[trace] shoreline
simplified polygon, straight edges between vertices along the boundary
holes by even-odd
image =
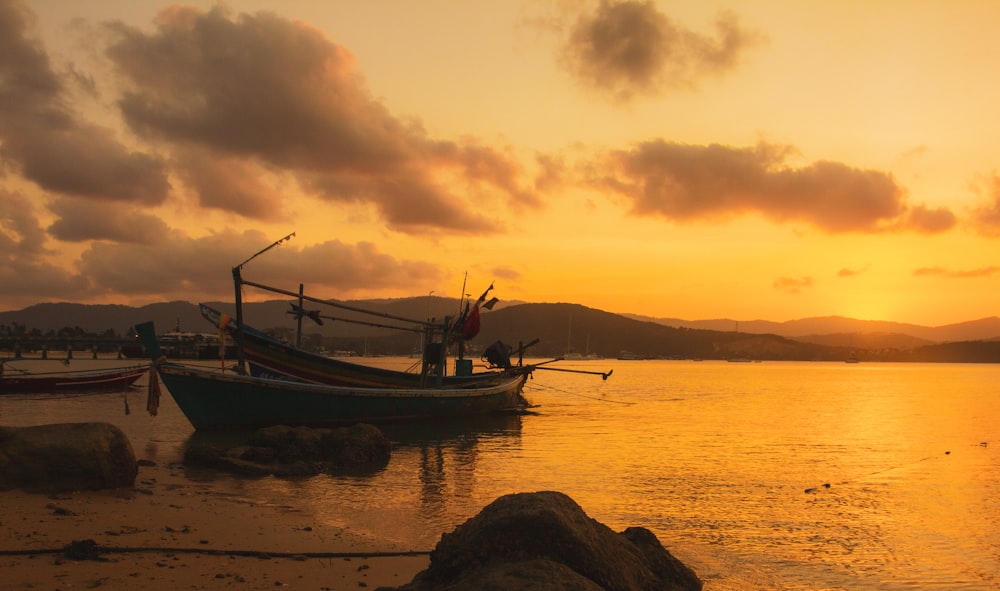
[[[297,507],[257,504],[189,478],[179,462],[165,465],[141,462],[135,484],[132,488],[52,494],[29,493],[19,490],[0,492],[0,501],[6,510],[0,520],[0,566],[8,589],[142,588],[147,591],[284,588],[329,591],[404,585],[429,564],[428,549],[385,548],[380,542],[317,521],[314,515]],[[92,559],[73,560],[59,550],[82,540],[93,540],[102,551]]]

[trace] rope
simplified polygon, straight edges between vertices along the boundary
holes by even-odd
[[[942,455],[928,456],[909,462],[877,470],[868,474],[855,477],[837,483],[837,485],[849,485],[868,478],[896,470],[913,466],[929,460],[939,460],[944,456],[951,455],[951,451],[947,451]],[[805,488],[805,494],[813,494],[817,492],[822,488],[826,489],[830,489],[832,485],[828,482],[816,487]],[[980,447],[987,447],[990,442],[987,441],[972,445]]]
[[[72,377],[77,376],[88,376],[92,375],[98,377],[110,371],[118,371],[125,372],[139,369],[145,367],[145,364],[133,364],[133,365],[111,368],[96,368],[38,372],[22,368],[6,366],[3,370],[18,372],[18,376],[33,377],[62,376]]]
[[[86,540],[74,541],[60,548],[0,550],[0,556],[21,556],[47,554],[64,554],[70,558],[80,560],[100,560],[100,555],[107,553],[163,553],[198,554],[220,556],[234,556],[264,558],[272,557],[285,558],[366,558],[428,556],[430,551],[419,550],[387,552],[275,552],[239,549],[222,550],[222,549],[188,547],[151,547],[107,546],[98,544],[90,539]]]
[[[638,404],[635,402],[624,401],[609,399],[603,397],[591,396],[557,388],[550,386],[536,386],[533,390],[549,390],[588,399],[622,405],[631,405]]]
[[[70,393],[60,394],[46,393],[6,394],[2,396],[2,400],[21,401],[57,400],[97,396],[115,395],[119,392],[94,390],[90,392]],[[129,389],[134,389],[138,386],[132,385]]]

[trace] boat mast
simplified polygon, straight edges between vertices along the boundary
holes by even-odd
[[[235,338],[237,349],[237,373],[245,376],[245,358],[242,334],[243,330],[243,319],[242,298],[241,291],[243,283],[241,275],[241,268],[258,256],[294,237],[294,232],[269,245],[238,265],[232,268],[232,273],[234,282],[236,315],[236,333]]]
[[[302,327],[302,323],[303,313],[296,314],[297,319],[296,338],[296,347],[301,349]],[[304,312],[304,303],[303,299],[304,291],[304,284],[300,283],[299,286],[298,309],[303,312]]]
[[[242,375],[245,374],[244,365],[245,358],[242,334],[243,320],[243,316],[241,292],[242,283],[241,274],[241,265],[232,268],[232,273],[234,282],[235,292],[236,326],[235,342],[237,350],[237,373]]]

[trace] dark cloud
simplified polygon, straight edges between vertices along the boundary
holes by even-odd
[[[889,173],[852,168],[842,163],[822,161],[800,168],[791,168],[783,163],[793,151],[787,147],[760,144],[752,148],[734,148],[716,144],[700,146],[653,140],[640,144],[631,150],[611,152],[606,162],[593,168],[605,173],[593,181],[598,186],[611,189],[631,200],[634,214],[644,216],[658,216],[677,221],[703,220],[756,212],[774,221],[803,221],[831,233],[858,231],[868,232],[907,229],[923,232],[942,231],[954,225],[954,216],[945,210],[907,209],[904,191]]]
[[[319,196],[346,202],[369,202],[374,204],[390,229],[408,233],[416,233],[446,228],[453,233],[486,234],[500,231],[501,225],[471,210],[471,205],[463,201],[444,184],[433,183],[424,170],[400,170],[393,175],[382,178],[360,178],[351,175],[333,174],[301,175],[304,187]]]
[[[80,297],[88,295],[88,283],[85,277],[40,260],[0,258],[0,297],[6,306],[16,307],[15,302],[22,302],[24,306],[44,301],[79,301]]]
[[[928,267],[915,269],[913,273],[916,276],[938,276],[962,279],[967,278],[990,277],[1000,272],[1000,267],[992,266],[977,269],[955,270],[948,269],[941,267]]]
[[[809,277],[794,278],[788,277],[778,277],[773,283],[773,287],[778,290],[793,294],[798,294],[805,288],[811,287],[814,283],[813,278]]]
[[[261,220],[278,220],[285,217],[286,199],[281,193],[263,182],[261,168],[249,160],[216,156],[197,149],[180,150],[174,164],[185,185],[197,194],[203,207],[214,208],[236,213],[244,217]]]
[[[653,2],[602,0],[593,13],[582,15],[572,27],[562,53],[562,62],[573,75],[593,88],[610,93],[617,99],[628,100],[636,95],[655,94],[666,88],[692,87],[702,76],[721,73],[734,68],[744,52],[762,41],[763,35],[741,27],[737,17],[731,13],[723,13],[715,20],[715,36],[701,34],[684,28],[659,11]]]
[[[44,230],[41,226],[35,206],[32,200],[20,193],[4,191],[0,188],[0,257],[22,256],[31,258],[47,254],[44,248],[46,238]]]
[[[67,271],[45,262],[45,256],[50,254],[44,246],[46,237],[37,215],[36,209],[31,200],[20,194],[0,190],[0,300],[8,302],[22,297],[32,302],[38,297],[72,299],[79,295],[82,288],[86,288],[86,280],[81,276]]]
[[[97,242],[81,256],[80,270],[103,292],[133,296],[161,296],[166,299],[229,298],[233,291],[231,269],[261,249],[272,243],[274,239],[256,231],[236,232],[226,231],[200,238],[192,238],[174,233],[160,244],[140,246]],[[359,291],[359,286],[372,291],[404,285],[431,284],[443,276],[441,269],[426,263],[397,259],[380,251],[371,243],[347,244],[336,240],[298,249],[293,243],[286,243],[253,260],[243,268],[244,278],[293,291],[303,282],[307,292],[315,293],[319,290],[334,291],[342,298]]]
[[[34,34],[34,17],[23,4],[14,0],[2,0],[0,4],[0,159],[20,171],[23,176],[45,190],[81,197],[155,204],[163,201],[169,189],[164,162],[157,157],[130,150],[116,139],[110,130],[82,121],[69,105],[71,97],[53,68],[41,43]]]
[[[5,141],[3,155],[20,162],[23,175],[46,190],[73,196],[155,205],[164,201],[169,189],[164,162],[159,158],[142,153],[129,151],[114,139],[108,130],[81,123],[74,123],[60,129],[46,127],[44,121],[23,132],[4,133]],[[7,132],[16,127],[7,125],[3,132]]]
[[[264,203],[275,197],[263,187],[238,184],[210,195],[207,188],[234,183],[233,162],[253,161],[297,175],[301,185],[325,200],[371,202],[392,228],[413,233],[431,228],[460,232],[498,232],[500,224],[478,212],[498,203],[537,208],[541,204],[513,156],[472,142],[431,141],[420,126],[397,119],[365,88],[352,54],[310,26],[269,13],[242,14],[234,18],[221,6],[208,11],[176,5],[159,14],[154,35],[119,23],[112,26],[114,40],[107,53],[128,87],[118,104],[130,128],[149,140],[167,142],[185,151],[194,147],[225,161],[224,170],[208,163],[186,167],[186,178],[206,206],[217,207],[258,218],[277,215],[281,208]]]
[[[28,305],[42,301],[86,301],[108,297],[165,300],[231,299],[233,291],[231,269],[275,240],[257,231],[234,232],[229,230],[196,239],[166,227],[161,221],[136,211],[124,212],[80,200],[60,199],[51,209],[64,217],[49,230],[63,240],[94,240],[69,270],[46,263],[46,257],[55,254],[43,248],[47,237],[31,200],[19,194],[0,190],[0,299],[7,306]],[[447,278],[442,269],[430,263],[393,257],[371,243],[348,244],[336,240],[300,248],[289,242],[251,261],[244,269],[245,278],[294,291],[303,282],[310,293],[324,292],[339,297],[367,297],[385,289],[435,284]]]
[[[50,235],[56,239],[68,242],[83,242],[93,240],[101,240],[119,242],[129,244],[161,244],[166,240],[169,231],[167,226],[160,218],[144,213],[138,209],[103,203],[71,198],[63,198],[54,201],[49,209],[60,218],[47,228]]]

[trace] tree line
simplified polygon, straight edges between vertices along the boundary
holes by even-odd
[[[88,331],[78,326],[66,326],[57,330],[53,329],[44,332],[36,328],[28,328],[23,324],[13,322],[9,324],[0,323],[0,338],[59,339],[117,339],[127,337],[112,329],[107,329],[101,332]]]

